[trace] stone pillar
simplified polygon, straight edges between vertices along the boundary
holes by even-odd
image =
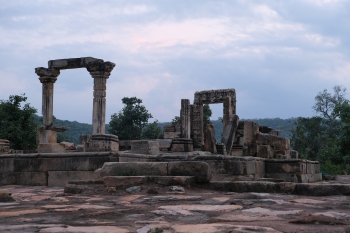
[[[181,102],[180,118],[181,126],[181,138],[190,138],[190,101],[187,99],[182,99]]]
[[[192,122],[191,127],[192,125],[191,135],[193,140],[193,144],[194,150],[201,150],[203,145],[204,145],[203,124],[203,105],[201,104],[197,105],[193,105],[192,109],[191,107],[192,113]]]
[[[115,66],[115,64],[111,62],[94,61],[87,64],[87,69],[91,75],[94,79],[93,105],[92,122],[92,134],[105,134],[105,119],[106,97],[106,81],[109,77],[111,72]]]
[[[55,83],[60,72],[58,69],[50,68],[50,69],[42,67],[38,67],[40,68],[35,68],[35,71],[38,76],[40,76],[39,80],[42,84],[42,106],[43,124],[45,127],[49,127],[53,125],[53,101],[54,83]]]
[[[223,98],[223,128],[224,130],[227,125],[230,119],[230,117],[233,113],[233,107],[231,103],[231,97],[229,96],[227,96]]]

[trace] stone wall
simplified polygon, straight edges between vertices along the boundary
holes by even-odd
[[[38,185],[61,186],[66,184],[68,180],[93,179],[95,170],[103,166],[104,162],[118,161],[117,153],[110,152],[92,153],[80,153],[76,152],[74,153],[64,153],[58,154],[52,153],[44,154],[6,154],[0,155],[0,185]]]

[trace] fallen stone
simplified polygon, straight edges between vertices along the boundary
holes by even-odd
[[[132,186],[134,187],[130,187],[125,190],[127,192],[131,194],[137,193],[141,192],[141,187],[139,186]]]
[[[60,146],[61,144],[65,149],[66,150],[76,150],[76,148],[74,144],[75,143],[69,142],[68,142],[62,141],[64,142],[60,142]]]
[[[183,187],[179,186],[170,186],[169,189],[169,191],[174,191],[185,192],[185,189]]]
[[[205,150],[210,152],[214,154],[217,154],[216,145],[215,131],[214,126],[213,124],[208,124],[206,128],[205,135]]]
[[[12,196],[11,192],[5,189],[0,189],[0,202],[11,202],[16,201],[12,198],[11,194]]]
[[[107,176],[102,178],[105,186],[110,187],[131,186],[134,186],[142,184],[146,182],[147,180],[145,176]]]

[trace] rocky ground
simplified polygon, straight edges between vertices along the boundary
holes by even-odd
[[[0,232],[127,232],[150,233],[182,232],[186,233],[199,232],[304,232],[350,232],[350,197],[341,195],[320,197],[265,193],[244,193],[222,192],[204,189],[198,186],[191,188],[185,187],[185,192],[170,187],[153,184],[141,185],[141,192],[135,189],[128,192],[124,189],[106,190],[103,184],[93,184],[81,194],[74,194],[64,193],[64,187],[28,186],[1,186],[0,189],[7,190],[12,194],[13,201],[0,202]],[[337,182],[346,182],[348,177],[344,177]]]

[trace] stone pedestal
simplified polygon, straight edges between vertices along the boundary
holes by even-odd
[[[182,138],[175,138],[177,139],[173,139],[171,149],[172,152],[193,152],[193,141],[192,139]]]
[[[110,77],[110,72],[114,69],[115,64],[111,62],[105,62],[96,60],[88,63],[86,67],[89,72],[94,79],[93,105],[92,122],[92,134],[95,135],[101,134],[105,134],[105,120],[106,98],[106,80]]]
[[[42,126],[37,129],[37,135],[38,153],[64,153],[65,151],[64,147],[57,143],[57,132],[63,132],[69,129],[66,127],[50,126],[52,127],[46,126]]]
[[[10,148],[10,143],[9,141],[4,139],[0,139],[0,154],[7,154],[9,152]]]
[[[86,147],[85,150],[87,152],[98,152],[111,151],[115,152],[119,151],[119,140],[117,136],[109,134],[95,134],[97,135],[92,135],[90,141]]]

